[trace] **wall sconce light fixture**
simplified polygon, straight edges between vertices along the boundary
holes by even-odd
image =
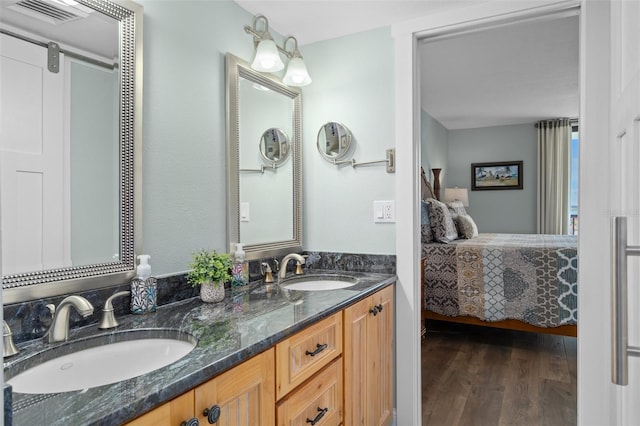
[[[311,79],[299,50],[297,40],[292,36],[288,36],[284,41],[283,47],[278,46],[273,39],[268,30],[268,21],[266,17],[262,15],[255,15],[253,22],[253,26],[244,26],[245,32],[253,36],[256,47],[256,53],[251,68],[257,71],[264,72],[275,72],[284,69],[284,64],[280,58],[279,53],[283,53],[289,60],[287,70],[283,79],[283,83],[290,86],[305,86],[311,83]],[[287,50],[287,44],[290,40],[293,41],[293,50]],[[257,29],[259,21],[263,21],[264,30],[261,31]]]

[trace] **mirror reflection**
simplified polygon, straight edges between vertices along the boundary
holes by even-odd
[[[266,164],[274,168],[282,164],[288,158],[290,149],[290,141],[288,136],[283,130],[276,128],[270,128],[263,133],[259,144],[259,150]]]
[[[0,80],[0,153],[1,160],[0,193],[1,198],[3,298],[6,304],[104,285],[100,277],[109,274],[113,283],[133,273],[136,245],[140,241],[134,237],[134,189],[136,180],[133,158],[140,129],[141,92],[134,91],[135,79],[141,77],[136,66],[136,52],[142,45],[142,34],[136,30],[142,24],[142,8],[135,3],[125,0],[119,2],[79,0],[75,2],[46,2],[47,8],[34,8],[25,2],[0,2],[1,69]],[[57,285],[28,287],[49,283]]]
[[[301,192],[300,123],[301,94],[299,89],[287,87],[275,76],[254,71],[244,61],[227,53],[227,77],[228,183],[228,223],[229,249],[233,250],[236,243],[243,243],[248,259],[291,251],[301,246]],[[256,141],[260,142],[256,151]],[[291,156],[293,161],[286,161]]]
[[[345,158],[349,154],[352,144],[352,134],[346,126],[338,122],[326,122],[319,130],[317,138],[317,148],[323,158],[331,162]]]
[[[45,15],[16,3],[10,6],[3,3],[1,17],[2,41],[0,91],[0,107],[3,113],[0,119],[0,153],[2,160],[0,183],[2,230],[2,269],[4,275],[106,262],[119,259],[119,199],[118,114],[119,108],[118,21],[79,4],[73,6],[59,5],[78,18],[61,25],[53,25],[44,21]],[[53,49],[41,44],[53,42],[60,47],[59,58],[54,64],[47,52]]]

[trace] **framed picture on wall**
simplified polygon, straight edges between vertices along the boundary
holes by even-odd
[[[523,161],[508,161],[506,162],[497,162],[475,163],[471,163],[471,186],[472,190],[496,190],[519,189],[523,189],[523,183],[522,179],[523,169]]]

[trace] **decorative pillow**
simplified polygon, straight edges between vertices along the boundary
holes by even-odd
[[[434,199],[429,199],[429,215],[434,239],[439,242],[448,243],[457,239],[458,235],[455,224],[452,218],[448,208],[444,203]]]
[[[446,203],[446,204],[450,212],[453,219],[455,220],[455,218],[459,215],[465,215],[467,214],[464,206],[462,202],[463,201],[456,200]]]
[[[456,222],[458,229],[458,231],[461,237],[466,239],[470,239],[478,236],[478,230],[476,225],[474,221],[470,216],[465,214],[457,215]]]
[[[421,227],[422,243],[428,243],[433,242],[433,235],[429,218],[429,203],[422,200],[421,205]]]

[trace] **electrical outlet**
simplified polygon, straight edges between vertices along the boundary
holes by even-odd
[[[374,223],[384,223],[395,222],[395,205],[393,200],[386,201],[374,201]]]

